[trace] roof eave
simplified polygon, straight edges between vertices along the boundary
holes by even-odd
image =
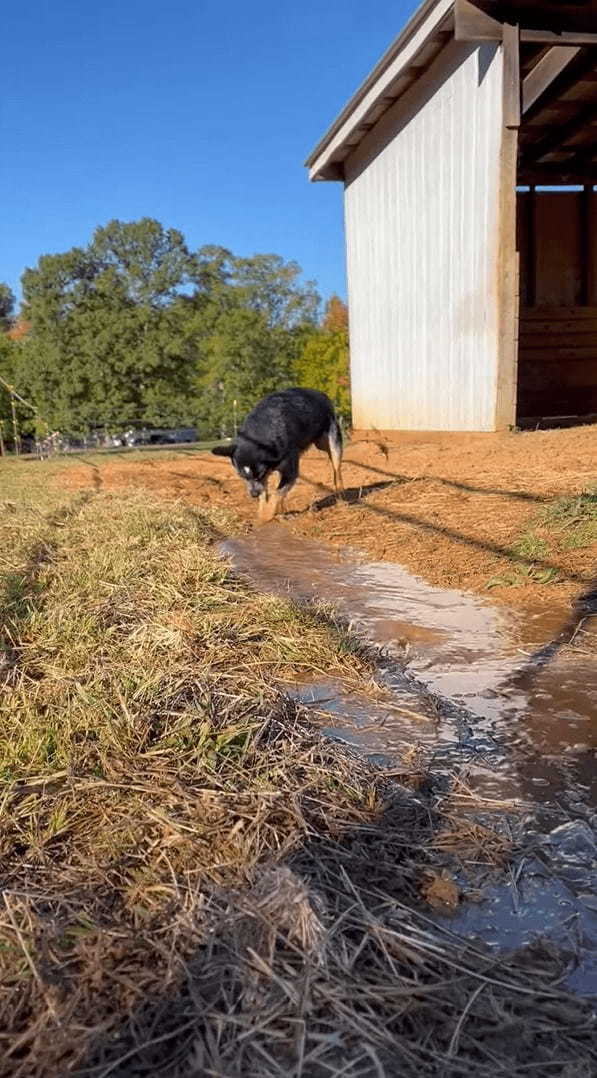
[[[343,180],[342,159],[348,146],[348,140],[353,138],[358,127],[364,123],[364,119],[376,106],[389,86],[403,75],[414,57],[437,32],[442,24],[453,10],[455,0],[424,0],[403,29],[318,143],[305,162],[311,180]]]

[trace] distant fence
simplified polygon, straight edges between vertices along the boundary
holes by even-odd
[[[199,429],[193,425],[165,428],[142,426],[117,430],[97,424],[92,426],[85,434],[75,434],[51,429],[34,404],[19,394],[13,386],[0,377],[0,384],[10,397],[10,422],[0,420],[0,457],[10,453],[16,455],[34,455],[40,458],[83,451],[96,451],[179,445],[201,442],[209,445],[236,437],[238,429],[238,416],[237,401],[234,400],[228,422],[219,423],[217,432],[212,429],[207,431]],[[16,403],[30,411],[36,434],[23,434],[19,427]],[[338,418],[342,429],[346,426],[343,418],[340,414]]]
[[[0,378],[0,383],[10,396],[11,420],[9,424],[0,420],[0,455],[35,455],[41,458],[80,451],[96,451],[127,448],[189,444],[198,440],[200,431],[194,426],[166,428],[132,427],[119,431],[110,430],[99,426],[92,429],[85,434],[74,434],[50,429],[48,425],[39,415],[35,406],[19,395],[14,388]],[[31,411],[37,431],[34,435],[24,434],[20,431],[15,401]],[[213,436],[212,441],[218,440]]]
[[[101,450],[159,445],[175,445],[196,442],[200,439],[210,443],[228,438],[228,427],[236,435],[238,428],[238,402],[234,398],[228,420],[220,423],[218,435],[213,431],[201,432],[193,425],[165,428],[132,426],[116,431],[100,424],[92,425],[89,431],[84,435],[52,430],[35,405],[18,393],[15,387],[0,377],[0,385],[9,396],[11,417],[10,430],[6,430],[6,424],[0,419],[0,456],[6,455],[10,443],[10,451],[15,455],[27,454],[45,457],[81,450]],[[23,435],[19,427],[16,402],[31,413],[36,431],[34,435]]]

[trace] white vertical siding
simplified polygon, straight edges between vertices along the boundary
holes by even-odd
[[[500,47],[491,44],[478,47],[453,43],[411,90],[381,120],[347,162],[345,199],[354,423],[358,428],[440,430],[491,430],[495,428],[498,344],[498,299],[497,280],[500,155],[502,120],[502,68]]]

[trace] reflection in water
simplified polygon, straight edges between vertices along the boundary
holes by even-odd
[[[432,587],[395,564],[365,562],[356,555],[291,536],[284,528],[274,524],[245,538],[226,542],[221,548],[259,588],[298,598],[329,602],[365,635],[401,663],[412,679],[410,684],[394,672],[393,688],[426,713],[425,690],[460,707],[469,718],[466,748],[496,755],[486,781],[506,783],[511,796],[514,781],[520,798],[559,804],[560,798],[597,804],[595,757],[597,746],[597,625],[589,618],[577,635],[574,646],[555,648],[549,662],[535,659],[545,653],[545,642],[556,639],[568,616],[566,610],[530,611],[520,614],[499,609],[476,596]],[[418,732],[420,740],[464,741],[445,713],[442,723]],[[397,715],[385,722],[383,738],[411,739],[413,730]],[[335,730],[341,732],[342,707],[337,704]],[[355,725],[349,719],[345,734]]]
[[[381,646],[388,659],[386,672],[396,706],[356,697],[334,682],[295,686],[288,691],[310,707],[324,729],[380,759],[399,759],[412,744],[423,747],[434,774],[466,767],[467,784],[485,797],[516,798],[535,807],[531,821],[542,847],[541,859],[525,864],[515,887],[512,881],[495,886],[488,901],[464,907],[453,927],[505,946],[514,946],[544,932],[572,949],[571,933],[583,954],[571,983],[579,990],[597,991],[597,847],[594,840],[597,823],[597,619],[589,602],[573,622],[568,610],[531,610],[521,614],[499,609],[478,597],[432,587],[395,564],[367,562],[355,554],[294,537],[276,523],[240,539],[226,541],[220,549],[260,589],[295,598],[330,603],[369,640]]]

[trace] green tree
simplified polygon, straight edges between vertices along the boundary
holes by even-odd
[[[270,328],[263,312],[239,306],[223,313],[217,321],[205,347],[207,362],[200,382],[201,426],[213,432],[231,434],[236,400],[236,412],[240,420],[266,393],[293,385],[295,364],[304,344],[304,337],[300,326],[290,331],[280,327]]]
[[[11,395],[9,387],[17,388],[20,384],[20,367],[21,345],[13,341],[5,334],[0,334],[0,422],[3,441],[5,446],[12,449],[14,445],[13,411],[11,405]],[[19,437],[45,434],[45,429],[32,408],[23,405],[19,398],[14,398],[14,409]]]
[[[181,234],[146,218],[132,223],[113,221],[96,231],[88,247],[44,257],[23,275],[24,315],[32,327],[22,342],[19,371],[23,391],[33,398],[54,429],[79,433],[94,425],[120,429],[129,425],[167,426],[197,422],[205,435],[231,425],[234,399],[240,416],[264,393],[293,381],[296,362],[316,324],[320,301],[312,283],[302,281],[299,267],[272,254],[240,258],[225,248],[208,245],[191,254]]]
[[[14,374],[14,368],[12,351],[14,346],[4,333],[0,333],[0,428],[5,444],[7,440],[11,418],[10,405],[10,396],[3,382],[12,385]]]
[[[286,262],[280,257],[270,253],[246,258],[237,258],[232,261],[231,285],[238,290],[238,300],[241,306],[257,311],[263,315],[269,327],[290,330],[306,325],[315,325],[319,309],[320,299],[313,282],[301,283],[301,269],[296,262]]]
[[[33,330],[25,344],[22,374],[41,410],[59,430],[82,431],[95,424],[110,427],[147,424],[168,425],[186,420],[192,379],[187,358],[179,351],[186,307],[178,302],[180,290],[189,287],[193,261],[179,232],[164,229],[157,221],[147,219],[129,224],[115,221],[96,231],[88,249],[75,248],[65,254],[42,257],[35,269],[27,270],[23,277],[25,311]]]
[[[166,229],[154,219],[144,218],[136,222],[127,223],[115,220],[96,230],[89,251],[93,264],[98,268],[96,288],[101,292],[117,293],[122,301],[144,308],[160,308],[172,301],[191,280],[194,261],[180,232],[174,229]]]
[[[14,294],[10,288],[6,283],[0,282],[0,331],[9,327],[11,323],[15,305],[15,298]]]
[[[200,427],[213,433],[231,433],[235,411],[240,420],[265,393],[294,384],[296,363],[308,336],[315,329],[320,300],[312,282],[302,283],[300,268],[294,263],[286,263],[276,255],[256,255],[250,258],[238,258],[224,248],[204,247],[198,253],[198,289],[194,299],[200,322],[197,339],[199,366]]]
[[[337,411],[346,423],[350,422],[351,408],[348,333],[344,330],[329,331],[321,330],[309,336],[295,365],[296,380],[299,385],[323,391],[330,397]]]
[[[348,327],[348,310],[345,303],[337,296],[332,296],[326,305],[321,323],[317,330],[308,335],[294,365],[295,378],[299,385],[321,390],[329,396],[338,412],[346,423],[350,423],[351,409],[349,348]]]

